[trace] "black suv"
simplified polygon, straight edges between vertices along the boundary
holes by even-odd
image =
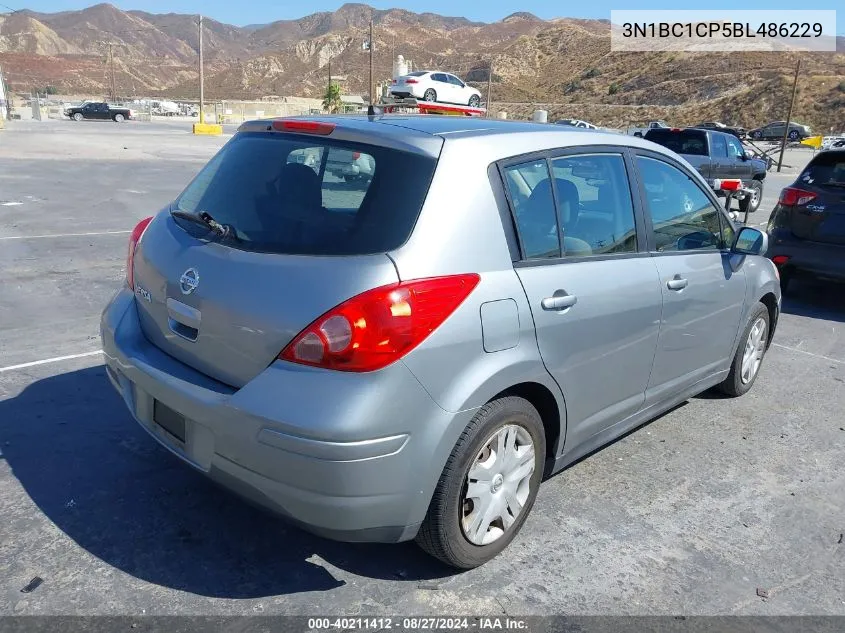
[[[768,230],[770,237],[768,255],[780,270],[782,290],[786,291],[791,279],[797,274],[809,274],[815,277],[845,281],[845,149],[823,151],[812,159],[794,183],[784,189],[769,221]]]

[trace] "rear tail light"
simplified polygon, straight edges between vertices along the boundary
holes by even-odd
[[[273,129],[277,131],[302,133],[320,135],[329,135],[335,130],[335,124],[331,123],[293,119],[277,119],[272,122]]]
[[[777,255],[772,258],[773,263],[778,266],[781,266],[787,263],[791,256],[783,255]]]
[[[149,217],[140,221],[131,232],[128,245],[126,282],[130,289],[135,290],[134,281],[134,256],[138,245],[148,225],[153,218]]]
[[[414,84],[418,83],[418,80],[416,79],[410,78],[403,81],[407,84]]]
[[[462,274],[395,283],[369,290],[342,303],[323,315],[298,334],[279,355],[280,359],[296,363],[343,371],[364,372],[380,369],[398,360],[420,344],[455,311],[479,283],[480,277],[476,274]]]
[[[398,83],[396,79],[393,79],[391,82],[391,84],[395,84],[394,85]]]
[[[783,189],[778,200],[782,205],[793,206],[801,206],[808,203],[817,197],[817,194],[794,187],[788,187]]]

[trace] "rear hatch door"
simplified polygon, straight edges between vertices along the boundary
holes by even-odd
[[[830,151],[820,153],[807,166],[794,185],[812,195],[812,199],[802,204],[793,207],[791,215],[791,227],[793,234],[800,238],[825,243],[845,245],[845,151]]]
[[[409,236],[424,201],[437,159],[431,156],[387,147],[303,135],[268,133],[240,133],[209,163],[170,208],[150,223],[135,256],[136,302],[143,332],[153,344],[186,364],[224,383],[240,388],[268,367],[295,335],[335,305],[366,290],[399,281],[394,264],[385,253],[400,246]],[[330,152],[351,160],[353,151],[369,156],[374,167],[373,178],[346,183],[326,169]],[[204,210],[235,236],[218,236],[201,221],[179,217],[177,211],[195,215]],[[302,162],[303,154],[320,160]]]

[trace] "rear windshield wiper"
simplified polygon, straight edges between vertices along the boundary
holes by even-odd
[[[235,229],[231,225],[218,223],[208,212],[202,211],[198,213],[189,212],[178,209],[175,209],[170,212],[173,217],[187,220],[204,226],[223,239],[232,239],[239,241]]]

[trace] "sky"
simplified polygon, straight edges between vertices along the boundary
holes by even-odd
[[[463,16],[475,21],[491,22],[499,20],[516,11],[527,11],[545,19],[557,17],[597,18],[609,18],[611,9],[680,9],[678,1],[638,0],[634,3],[629,0],[592,0],[588,2],[563,2],[547,0],[372,0],[365,3],[380,9],[401,8],[417,12],[430,12],[450,16]],[[201,13],[222,22],[238,25],[269,23],[276,20],[298,18],[317,11],[332,11],[343,5],[343,0],[311,0],[307,3],[272,0],[248,0],[244,2],[224,0],[112,0],[112,4],[124,9],[137,9],[157,13]],[[837,33],[845,35],[845,6],[841,0],[816,0],[808,7],[798,0],[744,0],[738,4],[736,0],[699,0],[682,8],[783,10],[788,9],[840,9],[837,16]],[[77,0],[0,0],[2,9],[29,9],[46,12],[80,9],[96,3]]]

